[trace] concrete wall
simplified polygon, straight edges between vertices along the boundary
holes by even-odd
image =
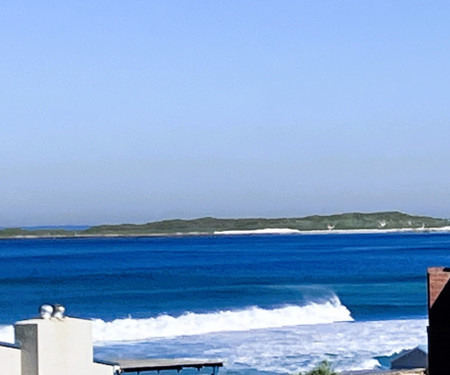
[[[0,374],[15,375],[21,375],[21,349],[10,346],[7,346],[0,343]]]
[[[99,363],[94,363],[93,366],[93,374],[96,375],[110,375],[114,373],[114,367],[112,366]]]
[[[21,349],[21,361],[22,375],[38,375],[38,354],[37,350],[38,346],[37,341],[37,325],[15,325],[14,329],[15,331],[15,337],[16,343]]]
[[[66,317],[61,319],[54,318],[46,319],[33,319],[19,322],[15,324],[15,331],[16,343],[21,346],[22,354],[21,359],[22,375],[95,375],[111,375],[115,372],[113,366],[93,364],[92,325],[90,321]]]

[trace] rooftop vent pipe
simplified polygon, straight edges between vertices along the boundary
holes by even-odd
[[[42,319],[49,319],[52,317],[59,319],[63,319],[65,311],[65,307],[63,305],[59,304],[49,305],[51,304],[44,304],[39,307],[39,314]]]

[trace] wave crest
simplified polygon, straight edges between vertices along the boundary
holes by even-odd
[[[9,326],[3,325],[5,326],[0,326],[0,342],[14,343],[14,330],[13,326]]]
[[[343,321],[353,321],[350,312],[335,295],[333,298],[323,303],[311,303],[304,306],[289,306],[273,309],[266,309],[255,307],[237,311],[221,311],[213,313],[198,314],[189,312],[177,317],[162,315],[154,318],[138,319],[129,318],[116,320],[108,322],[98,319],[93,321],[93,336],[95,342],[122,341],[140,341],[153,338],[185,336],[227,331],[246,331],[256,329],[275,328],[289,326],[322,324]]]

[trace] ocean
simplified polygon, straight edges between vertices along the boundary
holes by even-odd
[[[12,323],[36,316],[39,306],[44,303],[62,303],[68,315],[93,320],[93,332],[96,357],[104,359],[131,358],[192,358],[223,359],[225,364],[221,374],[289,374],[309,369],[325,358],[339,370],[356,370],[377,368],[382,365],[381,357],[426,343],[427,308],[426,277],[427,266],[450,266],[450,233],[404,233],[338,234],[321,234],[188,236],[172,237],[40,239],[9,239],[0,241],[0,341],[13,342]]]

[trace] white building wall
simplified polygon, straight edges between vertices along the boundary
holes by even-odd
[[[113,375],[114,373],[114,366],[102,364],[100,363],[94,363],[93,366],[93,375]]]
[[[22,375],[38,375],[38,354],[37,350],[38,346],[37,341],[37,325],[26,325],[16,324],[14,327],[16,344],[21,348],[21,363]]]
[[[92,328],[91,321],[66,317],[61,319],[56,318],[44,319],[34,319],[18,322],[15,326],[16,343],[22,348],[22,375],[94,375],[112,375],[114,371],[114,366],[100,365],[94,364],[93,359]]]
[[[20,349],[7,346],[0,345],[0,374],[17,375],[21,375],[21,351]]]

